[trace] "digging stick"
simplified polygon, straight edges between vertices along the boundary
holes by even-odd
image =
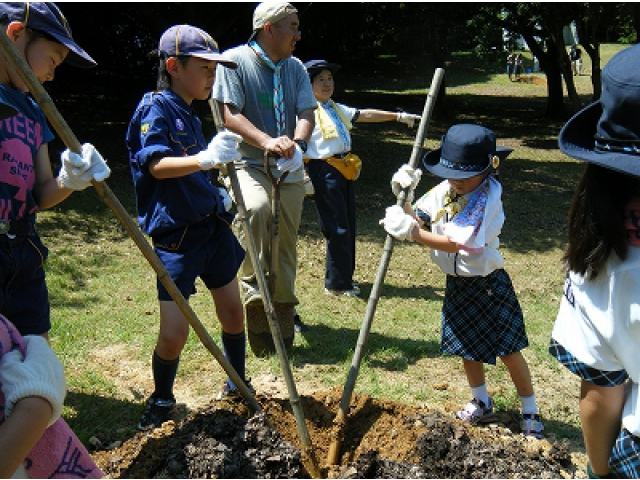
[[[360,330],[357,344],[344,388],[338,412],[333,423],[334,429],[327,459],[328,465],[336,465],[338,461],[341,439],[345,423],[360,365],[366,346],[370,329],[388,266],[390,261],[395,239],[391,235],[387,235],[383,252]],[[435,71],[429,90],[408,165],[415,168],[422,151],[428,125],[432,116],[436,98],[445,72],[441,67]],[[398,195],[397,205],[403,206],[408,192],[408,187]]]
[[[261,407],[252,393],[211,337],[171,278],[168,272],[139,228],[105,182],[98,182],[92,179],[92,184],[101,199],[114,213],[124,228],[153,268],[161,281],[203,344],[212,354],[238,388],[243,396],[248,402],[251,409],[256,412],[261,411]],[[5,34],[0,32],[0,50],[18,73],[64,143],[71,150],[79,154],[82,150],[81,145],[44,88],[37,79],[28,65]]]
[[[275,280],[272,291],[270,288],[261,265],[252,229],[234,164],[231,162],[226,165],[226,173],[229,178],[237,209],[239,218],[243,223],[248,241],[248,252],[255,271],[259,288],[262,294],[265,311],[287,387],[303,450],[310,462],[309,473],[315,478],[322,478],[307,428],[302,404],[299,398],[276,315],[270,293],[275,293]],[[209,102],[215,125],[219,133],[225,130],[223,118],[216,100],[210,97]],[[273,178],[269,176],[273,186],[272,194],[278,193]],[[267,155],[265,151],[265,169],[269,169]],[[277,237],[272,243],[272,250],[277,247]],[[271,278],[275,279],[274,267],[272,262]],[[273,203],[272,210],[280,205]],[[277,252],[271,251],[272,259]],[[271,202],[277,202],[273,198]]]

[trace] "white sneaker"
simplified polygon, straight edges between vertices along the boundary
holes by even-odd
[[[359,297],[360,295],[360,290],[354,288],[346,290],[336,290],[325,288],[324,290],[326,295],[338,296],[355,297]]]

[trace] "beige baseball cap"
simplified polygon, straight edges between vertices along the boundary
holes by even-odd
[[[249,40],[250,41],[254,38],[258,30],[262,29],[267,23],[273,24],[292,14],[299,12],[294,6],[287,2],[273,1],[266,1],[259,4],[256,8],[253,15],[253,32]]]

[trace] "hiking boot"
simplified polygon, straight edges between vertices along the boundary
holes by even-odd
[[[494,417],[493,406],[493,401],[491,397],[489,397],[488,407],[484,402],[474,398],[461,410],[456,413],[456,417],[461,420],[471,423],[473,425],[489,421]]]
[[[535,438],[540,439],[544,437],[544,427],[541,421],[539,414],[522,414],[521,419],[521,429],[522,433],[526,436],[530,436]]]
[[[169,419],[169,415],[171,410],[176,403],[175,398],[169,399],[165,399],[154,397],[150,397],[147,401],[147,406],[145,411],[141,417],[137,426],[138,430],[144,431],[157,428]]]
[[[246,282],[242,282],[242,286],[245,293],[243,303],[245,306],[250,305],[262,305],[263,301],[263,297],[258,287]]]
[[[243,398],[240,392],[237,387],[231,388],[227,379],[223,385],[222,389],[218,393],[215,400],[219,401],[223,399],[235,400]],[[251,384],[249,379],[245,379],[244,381],[251,393],[255,395],[255,390]]]

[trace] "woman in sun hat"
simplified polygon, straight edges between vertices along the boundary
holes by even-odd
[[[524,435],[542,438],[544,429],[540,417],[528,365],[521,351],[528,346],[523,314],[510,278],[503,266],[505,262],[498,250],[499,236],[505,219],[501,198],[502,187],[495,174],[501,162],[511,153],[511,149],[497,146],[494,132],[477,124],[458,124],[451,127],[443,138],[441,148],[428,152],[423,159],[424,166],[432,175],[445,179],[419,199],[412,208],[414,191],[422,173],[404,164],[392,178],[392,190],[397,196],[404,187],[409,189],[405,208],[396,205],[388,208],[382,222],[387,232],[399,240],[415,241],[430,248],[432,259],[446,275],[446,286],[442,312],[441,350],[446,354],[461,356],[473,398],[456,416],[473,424],[490,421],[494,414],[494,404],[485,384],[484,363],[494,365],[498,356],[506,366],[522,402],[521,428]]]
[[[306,61],[305,66],[309,74],[318,107],[315,111],[315,125],[305,157],[306,169],[313,185],[315,203],[320,227],[326,240],[326,256],[324,285],[326,294],[337,296],[356,297],[360,295],[360,291],[353,277],[356,266],[355,180],[359,177],[361,166],[361,159],[352,152],[353,148],[350,131],[355,123],[376,123],[397,121],[412,128],[421,116],[404,112],[395,112],[369,108],[361,109],[334,102],[332,98],[335,90],[334,76],[341,66],[321,59]]]
[[[560,131],[559,146],[568,156],[587,162],[576,189],[569,213],[569,240],[563,258],[568,271],[559,310],[551,337],[549,352],[562,364],[581,378],[580,399],[579,405],[583,436],[589,461],[587,469],[590,478],[640,478],[640,472],[640,322],[640,153],[640,70],[636,67],[640,62],[640,46],[633,46],[615,55],[602,71],[602,97],[572,117]]]

